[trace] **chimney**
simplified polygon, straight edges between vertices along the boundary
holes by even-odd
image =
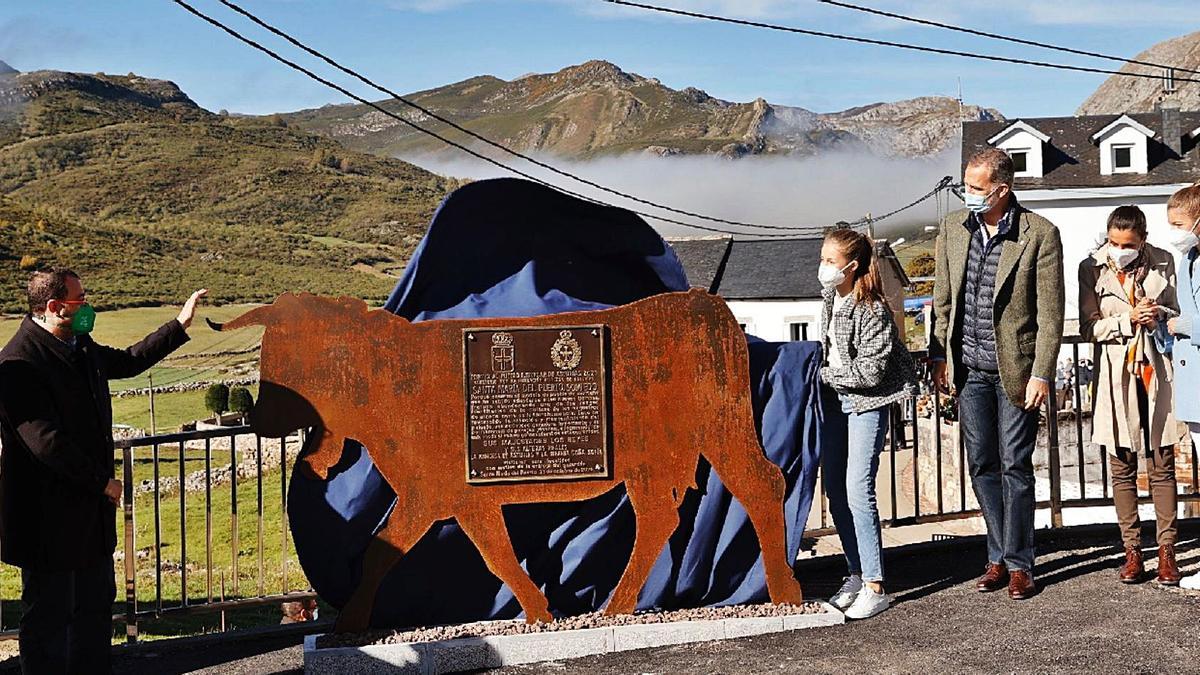
[[[1165,98],[1160,105],[1160,110],[1162,118],[1161,130],[1164,144],[1170,149],[1174,156],[1178,158],[1183,156],[1182,144],[1183,138],[1183,132],[1179,101],[1173,98]]]

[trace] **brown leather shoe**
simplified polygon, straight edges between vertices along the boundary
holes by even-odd
[[[989,563],[983,576],[979,578],[976,584],[976,590],[980,592],[992,592],[1002,588],[1009,582],[1009,574],[1006,566],[1002,563]]]
[[[1175,557],[1174,546],[1171,544],[1165,544],[1158,547],[1158,573],[1157,580],[1160,584],[1173,586],[1177,586],[1180,582],[1181,576]]]
[[[1123,583],[1130,584],[1138,583],[1144,578],[1145,572],[1143,557],[1140,548],[1133,546],[1125,546],[1125,561],[1119,572],[1119,581]]]
[[[1036,594],[1037,588],[1030,573],[1022,570],[1015,570],[1010,573],[1009,577],[1008,592],[1011,599],[1018,600],[1024,600],[1029,598]]]

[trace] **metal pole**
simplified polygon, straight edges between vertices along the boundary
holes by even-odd
[[[206,565],[206,587],[208,603],[212,603],[213,599],[212,547],[212,516],[211,463],[211,439],[205,439],[205,521]]]
[[[187,540],[186,517],[186,474],[185,451],[185,441],[180,441],[178,450],[179,466],[179,483],[178,487],[180,510],[180,557],[181,587],[182,593],[181,606],[186,607],[189,603],[187,580]]]
[[[128,644],[136,644],[138,639],[136,580],[136,570],[135,566],[136,556],[133,475],[133,453],[132,446],[122,448],[123,476],[123,506],[124,544],[125,558],[124,562],[126,607],[126,639]]]
[[[157,435],[156,428],[156,417],[154,395],[154,388],[152,374],[148,374],[149,403],[150,409],[150,435],[153,436]]]
[[[239,593],[239,562],[238,557],[240,549],[240,541],[238,521],[237,483],[239,460],[237,449],[237,436],[233,435],[231,439],[231,552],[233,583],[233,592],[235,596]]]
[[[1046,404],[1048,416],[1047,422],[1049,437],[1049,456],[1051,527],[1056,528],[1063,528],[1061,482],[1061,474],[1057,416],[1056,395],[1054,383],[1052,381],[1049,386],[1049,395]]]

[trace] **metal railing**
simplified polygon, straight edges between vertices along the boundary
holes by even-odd
[[[893,404],[891,425],[880,464],[878,497],[883,527],[890,528],[964,519],[982,515],[971,489],[966,449],[957,422],[943,419],[943,396],[932,385],[931,373],[923,352],[913,353],[920,365],[922,395],[903,404]],[[1072,405],[1063,411],[1058,409],[1058,393],[1052,381],[1051,393],[1042,409],[1038,445],[1035,454],[1035,481],[1040,495],[1035,508],[1049,513],[1050,527],[1062,528],[1067,510],[1113,506],[1106,449],[1088,441],[1085,431],[1090,435],[1090,401],[1084,405],[1088,393],[1076,375],[1068,391]],[[1195,445],[1187,438],[1176,449],[1176,467],[1180,503],[1200,502],[1200,466]],[[811,538],[835,533],[822,482],[818,475],[814,507],[805,534]],[[1091,343],[1083,342],[1077,337],[1065,337],[1064,344],[1070,346],[1077,375],[1081,354],[1090,358]],[[1065,427],[1072,437],[1064,448],[1061,436]],[[1148,495],[1139,494],[1139,503],[1150,503]],[[920,408],[924,402],[929,411],[925,416]],[[1064,497],[1064,487],[1071,493]]]
[[[120,472],[124,490],[118,556],[123,555],[124,611],[114,615],[114,623],[125,623],[127,643],[137,643],[140,622],[185,614],[220,613],[224,630],[225,611],[271,605],[317,597],[310,588],[289,588],[289,537],[287,513],[288,461],[303,446],[304,432],[269,440],[253,434],[247,426],[240,426],[116,440],[115,446],[120,455]],[[239,468],[245,468],[256,483],[253,519],[257,536],[253,554],[257,560],[249,594],[243,594],[239,527],[245,517],[239,510]],[[220,473],[228,481],[229,513],[214,513],[214,452],[229,452],[228,470]],[[217,544],[229,547],[229,568],[214,566],[213,518],[228,518],[229,542]],[[198,499],[203,498],[203,547],[189,558],[189,516],[195,516],[196,503],[189,512],[189,498]],[[269,537],[279,540],[281,565],[279,584],[268,584],[265,555]],[[275,487],[264,483],[264,445],[269,456],[278,444],[278,497],[273,495]],[[165,536],[162,513],[168,500],[177,500],[179,532],[174,536]],[[178,568],[178,600],[164,600],[164,592],[172,580],[164,580],[164,562]],[[146,554],[138,532],[138,522],[145,517],[153,518],[152,553]],[[275,533],[264,522],[264,506],[277,499],[282,514]],[[150,461],[152,474],[148,484],[138,484],[134,469],[137,461]],[[189,570],[202,558],[204,567],[193,568],[204,576],[203,591],[189,586]],[[162,465],[170,461],[178,462],[178,475],[167,478]],[[164,561],[163,548],[177,545],[178,559]],[[153,600],[140,591],[143,578],[153,589]],[[0,631],[0,639],[14,639],[18,633],[14,630]],[[253,460],[243,461],[238,452],[253,450]],[[203,469],[191,472],[187,469],[203,460]],[[219,573],[219,586],[214,587],[214,573]],[[232,588],[226,588],[226,578],[232,578]]]
[[[117,440],[124,491],[122,518],[123,541],[124,611],[113,618],[126,626],[126,641],[137,642],[140,622],[181,614],[218,613],[317,597],[310,588],[289,589],[289,535],[286,509],[289,447],[298,452],[304,441],[304,431],[279,439],[260,438],[244,426]],[[879,491],[882,523],[889,528],[970,518],[981,514],[968,487],[967,453],[956,423],[942,418],[943,396],[934,389],[922,353],[914,353],[922,369],[922,397],[894,407],[892,431],[888,435],[879,474],[888,487]],[[1083,387],[1074,377],[1073,410],[1067,418],[1074,434],[1073,452],[1064,453],[1060,443],[1060,417],[1053,385],[1045,407],[1038,453],[1044,461],[1035,462],[1035,477],[1043,482],[1037,509],[1049,509],[1051,527],[1062,527],[1066,509],[1112,505],[1105,451],[1084,440]],[[254,458],[247,471],[255,482],[254,523],[256,530],[251,594],[243,594],[239,527],[244,523],[239,501],[239,438],[250,443]],[[203,449],[203,567],[195,569],[204,575],[203,592],[189,590],[188,513],[189,477],[194,485],[199,472],[188,473],[187,464],[200,461],[188,453]],[[279,502],[282,513],[278,532],[266,532],[263,507],[273,499],[274,487],[264,484],[264,444],[278,444]],[[226,589],[226,568],[220,568],[220,589],[214,594],[213,518],[229,518],[229,545],[232,589]],[[228,475],[229,513],[214,514],[213,453],[228,450],[230,461]],[[810,537],[834,534],[821,479],[805,534]],[[178,544],[179,601],[164,601],[164,546]],[[264,557],[269,537],[278,538],[281,554],[280,584],[274,589],[268,583]],[[1181,501],[1200,502],[1197,449],[1190,448],[1190,481],[1182,480]],[[179,531],[176,542],[164,535],[162,512],[167,499],[178,499]],[[153,518],[153,555],[141,555],[137,523],[144,517]],[[150,461],[153,475],[148,485],[137,485],[134,468],[137,461]],[[178,463],[176,494],[165,483],[162,465],[172,459]],[[1074,459],[1076,486],[1064,478],[1064,458]],[[1078,365],[1082,346],[1078,339],[1066,338]],[[145,599],[142,578],[153,588],[153,600]],[[16,638],[16,630],[0,631],[0,639]],[[1064,485],[1079,493],[1064,499]],[[193,499],[200,498],[201,489],[193,489]],[[227,441],[228,448],[213,448]],[[930,469],[922,474],[922,461]]]

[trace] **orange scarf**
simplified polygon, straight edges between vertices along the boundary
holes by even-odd
[[[1126,357],[1126,366],[1140,377],[1147,391],[1151,390],[1150,385],[1154,377],[1154,370],[1142,351],[1142,342],[1140,332],[1145,327],[1138,325],[1133,338],[1130,342]],[[1131,306],[1137,307],[1136,288],[1136,282],[1126,285],[1127,276],[1124,271],[1117,271],[1117,279],[1126,293]]]

